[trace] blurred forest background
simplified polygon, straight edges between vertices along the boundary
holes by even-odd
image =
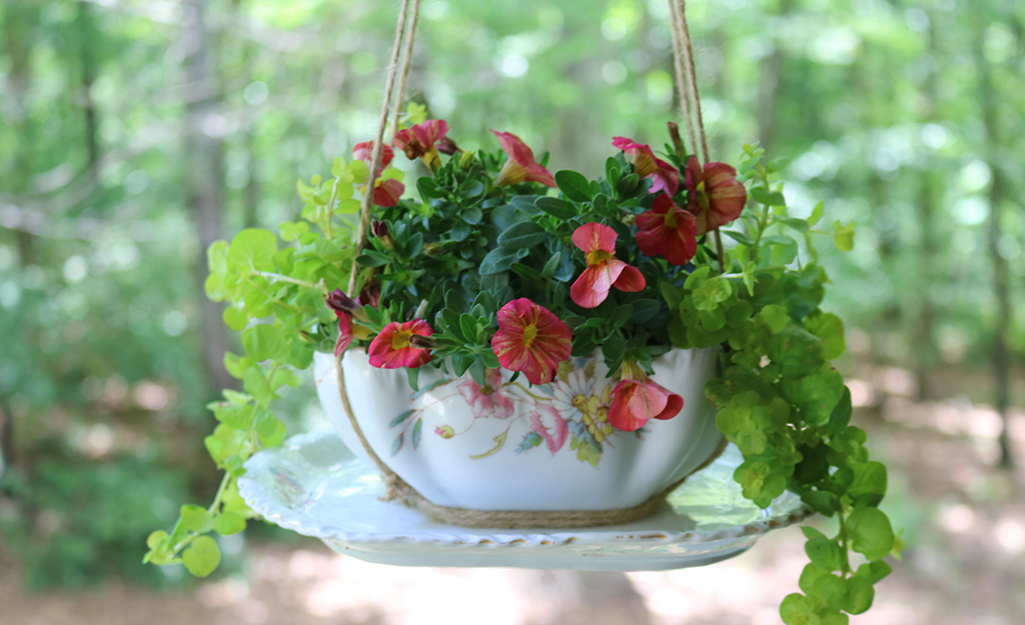
[[[203,297],[206,245],[248,226],[274,227],[299,211],[294,182],[328,170],[330,161],[372,135],[398,3],[354,0],[2,0],[0,15],[0,565],[17,572],[24,589],[95,585],[121,577],[158,586],[189,585],[173,573],[140,564],[146,533],[171,523],[181,502],[208,500],[217,478],[200,442],[213,425],[204,405],[229,383],[220,361],[236,339],[225,333],[218,308]],[[713,159],[736,162],[742,143],[760,140],[772,157],[790,158],[785,192],[791,205],[809,211],[824,199],[827,219],[859,224],[853,253],[829,252],[823,262],[835,284],[826,306],[846,319],[850,352],[840,361],[878,454],[893,464],[891,513],[910,544],[901,587],[918,603],[925,592],[954,605],[921,622],[905,615],[892,622],[1010,623],[1025,610],[1025,510],[1021,509],[1025,390],[1025,252],[1025,7],[1015,0],[692,0],[688,5]],[[662,146],[666,121],[676,118],[667,7],[663,0],[424,0],[409,94],[452,127],[450,135],[465,147],[497,147],[488,127],[516,132],[558,169],[570,167],[599,176],[615,134]],[[296,432],[316,414],[309,390],[284,398],[282,412]],[[1001,597],[972,613],[982,583]],[[949,587],[929,579],[946,568]]]

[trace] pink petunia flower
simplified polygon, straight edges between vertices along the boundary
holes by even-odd
[[[385,326],[370,344],[368,351],[370,365],[379,368],[391,369],[398,368],[418,368],[433,359],[430,350],[416,347],[412,344],[411,337],[415,335],[427,337],[432,335],[433,331],[429,324],[420,318],[402,323],[392,322]]]
[[[444,120],[427,120],[422,123],[397,132],[393,139],[393,145],[397,148],[402,150],[410,160],[420,158],[433,170],[434,166],[440,161],[436,144],[444,138],[448,130],[448,123]]]
[[[472,408],[475,418],[484,418],[493,417],[499,419],[505,419],[513,415],[514,409],[513,400],[499,390],[502,382],[501,372],[497,369],[490,369],[487,375],[486,386],[482,387],[472,378],[458,385],[458,391]]]
[[[683,407],[684,400],[680,395],[670,392],[640,372],[622,380],[612,391],[612,402],[607,415],[608,422],[615,428],[625,431],[634,431],[645,425],[652,418],[665,420],[670,419],[677,415]]]
[[[523,371],[531,384],[545,384],[551,382],[556,375],[559,363],[570,357],[572,336],[569,326],[547,309],[526,298],[522,298],[508,302],[497,312],[499,330],[492,337],[491,346],[503,368],[512,371]]]
[[[546,404],[539,404],[536,410],[530,413],[531,423],[535,432],[540,435],[552,455],[559,451],[564,445],[568,437],[569,429],[566,421],[555,408]]]
[[[657,197],[652,208],[638,215],[635,222],[639,229],[636,239],[640,250],[648,256],[662,255],[671,264],[680,266],[684,265],[695,255],[697,247],[696,238],[696,218],[690,213],[675,205],[669,195],[663,193]]]
[[[645,278],[637,268],[615,258],[615,243],[618,236],[610,226],[591,222],[578,227],[572,235],[573,244],[586,253],[587,267],[570,288],[571,299],[578,305],[584,308],[595,308],[605,300],[612,286],[624,292],[635,292],[643,290],[646,285]]]
[[[506,186],[527,181],[532,182],[539,182],[550,187],[556,187],[554,179],[550,171],[536,162],[532,150],[518,137],[511,133],[498,131],[491,129],[498,139],[509,158],[503,166],[496,181],[496,186]]]
[[[653,183],[649,190],[652,194],[662,191],[668,193],[670,197],[675,196],[679,188],[679,173],[677,169],[668,163],[657,158],[649,146],[645,144],[639,144],[630,139],[623,137],[614,137],[612,142],[613,146],[626,152],[636,174],[642,178],[646,177],[652,179]]]
[[[746,203],[747,193],[743,184],[736,179],[737,173],[733,167],[720,162],[705,163],[703,170],[699,167],[696,157],[690,156],[685,172],[685,185],[689,192],[688,210],[695,215],[696,219],[698,236],[727,224],[739,217]]]

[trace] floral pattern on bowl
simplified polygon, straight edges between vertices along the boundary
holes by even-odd
[[[689,474],[714,452],[722,439],[714,423],[714,411],[702,393],[705,381],[714,373],[717,349],[674,350],[654,361],[654,380],[684,398],[684,409],[670,421],[652,421],[636,432],[615,431],[606,419],[615,383],[600,357],[583,357],[564,362],[552,384],[533,385],[505,370],[488,370],[485,387],[480,386],[468,375],[456,378],[430,367],[421,371],[419,391],[410,390],[405,372],[370,368],[365,351],[349,350],[343,360],[347,392],[362,429],[375,454],[402,478],[435,504],[484,510],[599,510],[634,506]],[[328,417],[344,442],[358,455],[367,458],[339,401],[335,361],[330,355],[318,354],[313,366],[319,395]]]

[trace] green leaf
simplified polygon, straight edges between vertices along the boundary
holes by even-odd
[[[892,572],[891,566],[884,561],[878,560],[879,561],[870,562],[862,564],[855,573],[855,576],[862,577],[869,580],[873,584],[882,580]]]
[[[253,397],[258,403],[266,405],[270,403],[275,397],[274,393],[270,386],[269,381],[259,367],[250,367],[245,370],[242,377],[244,390]]]
[[[834,369],[827,366],[812,374],[798,378],[784,377],[779,383],[779,388],[784,399],[798,406],[802,417],[805,422],[817,425],[822,425],[828,422],[834,409],[844,395],[845,388],[842,375]]]
[[[257,270],[273,270],[273,257],[277,250],[277,239],[271,232],[260,229],[245,229],[238,233],[231,242],[228,255],[228,264],[236,264],[246,268]]]
[[[509,270],[512,264],[519,260],[518,250],[512,250],[500,247],[492,250],[483,258],[479,267],[479,273],[483,276],[497,274]]]
[[[780,617],[786,625],[819,625],[819,619],[818,619],[811,601],[804,595],[797,593],[793,593],[786,596],[782,602],[780,608]]]
[[[788,378],[795,378],[811,374],[821,368],[825,362],[823,343],[815,336],[798,327],[790,326],[771,336],[769,343],[768,357],[781,368],[781,373]]]
[[[807,221],[809,227],[814,227],[822,217],[824,212],[824,203],[825,202],[821,201],[817,203]]]
[[[826,344],[826,358],[832,360],[842,355],[846,348],[844,334],[843,320],[831,313],[816,312],[805,319],[805,327],[809,332],[818,337]]]
[[[816,597],[823,601],[827,607],[833,610],[840,610],[846,605],[847,593],[847,585],[843,578],[836,575],[827,573],[816,580],[812,586],[812,591],[809,596]]]
[[[231,535],[236,534],[242,531],[246,528],[246,520],[240,515],[230,512],[223,512],[214,520],[214,530],[221,535]]]
[[[471,344],[476,343],[479,331],[478,326],[477,319],[470,315],[465,313],[461,314],[459,319],[460,329],[464,338]]]
[[[831,574],[829,572],[813,563],[810,563],[805,566],[799,579],[799,586],[803,592],[810,595],[816,581],[823,576]]]
[[[563,170],[555,173],[554,178],[557,185],[565,197],[571,200],[579,202],[587,202],[591,200],[591,193],[590,184],[586,177],[576,171],[568,170]]]
[[[861,507],[855,508],[848,518],[846,526],[851,540],[851,549],[862,554],[870,561],[880,560],[892,551],[895,537],[889,520],[885,514],[877,508],[871,507]]]
[[[206,536],[198,536],[184,552],[182,556],[183,563],[189,572],[196,577],[206,577],[216,569],[220,562],[221,556],[217,545],[213,538]]]
[[[542,211],[552,216],[562,220],[569,220],[577,216],[578,212],[576,206],[565,199],[542,196],[536,200],[535,206]]]
[[[561,262],[562,258],[562,252],[555,252],[544,265],[541,272],[541,276],[546,279],[553,277]]]
[[[786,307],[779,305],[773,304],[765,307],[761,310],[758,316],[769,326],[770,330],[773,334],[777,334],[781,332],[788,326],[790,319]]]
[[[886,492],[888,484],[887,470],[885,465],[879,462],[872,461],[863,463],[857,462],[850,463],[850,467],[854,473],[854,478],[848,489],[848,493],[856,506],[875,506],[879,504]]]
[[[257,362],[268,360],[284,360],[290,353],[291,347],[285,338],[281,328],[270,324],[260,324],[246,330],[241,334],[242,342],[248,357]]]
[[[845,226],[838,220],[834,222],[833,232],[834,234],[834,241],[837,248],[842,251],[849,251],[853,249],[854,243],[854,233],[855,223]]]
[[[806,542],[805,547],[805,551],[811,561],[816,565],[824,570],[829,572],[841,570],[845,560],[843,551],[835,540],[824,538],[815,538]]]
[[[785,206],[786,204],[783,194],[777,191],[772,191],[763,187],[755,187],[750,190],[751,197],[756,201],[771,206]]]
[[[182,522],[185,528],[192,532],[203,533],[211,530],[213,526],[213,520],[207,509],[194,505],[187,504],[180,507],[180,514]]]
[[[860,614],[866,612],[872,605],[874,598],[874,593],[873,582],[864,577],[859,576],[855,576],[846,580],[847,591],[844,603],[842,609],[851,614]]]

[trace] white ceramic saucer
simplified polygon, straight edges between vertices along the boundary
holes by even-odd
[[[641,521],[617,526],[579,530],[519,530],[473,529],[441,524],[400,503],[380,501],[384,488],[376,469],[355,458],[332,430],[324,429],[292,437],[280,447],[257,452],[246,464],[247,474],[239,480],[241,495],[250,507],[270,522],[305,535],[319,538],[336,551],[370,562],[395,565],[458,567],[507,567],[623,571],[662,570],[706,565],[736,556],[751,547],[765,533],[803,520],[810,514],[795,495],[786,492],[764,511],[743,498],[731,475],[742,460],[739,451],[731,445],[715,463],[691,477],[669,497],[668,505],[658,513]]]

